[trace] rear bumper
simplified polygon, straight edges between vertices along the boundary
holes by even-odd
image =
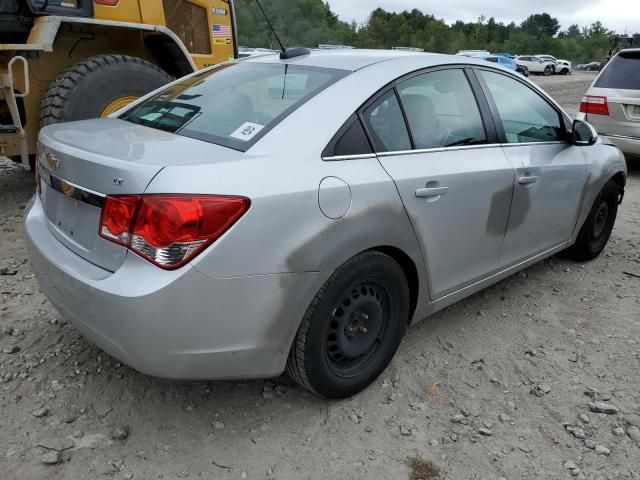
[[[640,157],[640,138],[634,137],[614,135],[603,135],[603,141],[607,142],[608,141],[618,147],[624,154],[629,156]]]
[[[190,265],[173,272],[161,270],[130,252],[117,272],[111,273],[84,260],[59,242],[49,231],[39,198],[35,196],[27,210],[25,227],[30,259],[42,290],[65,319],[69,321],[88,339],[106,352],[141,372],[155,376],[182,379],[264,378],[278,375],[283,371],[290,346],[301,318],[314,295],[330,273],[280,274],[218,279],[208,278]]]

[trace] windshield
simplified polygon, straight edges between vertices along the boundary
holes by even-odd
[[[130,122],[245,151],[288,115],[322,90],[346,75],[348,71],[282,64],[240,63],[226,64],[185,79],[169,87],[118,117]]]

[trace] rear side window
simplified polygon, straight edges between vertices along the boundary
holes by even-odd
[[[370,106],[364,111],[363,116],[368,129],[371,135],[376,152],[401,151],[411,149],[411,142],[402,111],[395,94],[394,90],[390,90],[379,98]]]
[[[416,149],[423,149],[481,144],[486,143],[487,139],[481,115],[471,88],[464,72],[460,68],[430,72],[416,76],[399,84],[397,88],[404,108]]]
[[[479,69],[479,74],[484,81],[496,105],[501,122],[505,132],[508,143],[522,143],[560,141],[565,139],[565,132],[560,115],[546,100],[533,90],[516,80],[504,75]]]
[[[636,52],[623,52],[614,57],[608,64],[598,78],[594,86],[600,88],[628,89],[633,90],[640,90],[640,51]]]
[[[359,155],[371,154],[373,151],[370,144],[361,122],[357,115],[353,114],[345,123],[336,134],[329,144],[322,153],[323,158],[340,156]]]
[[[347,71],[293,65],[252,63],[227,64],[188,78],[166,89],[121,115],[121,119],[134,123],[218,144],[239,150],[245,151],[288,115],[318,93],[346,75]]]

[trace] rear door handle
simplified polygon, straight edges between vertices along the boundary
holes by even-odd
[[[518,179],[519,184],[524,185],[531,184],[537,182],[539,178],[538,176],[523,176]]]
[[[448,192],[448,187],[433,187],[431,188],[424,188],[416,190],[415,195],[419,198],[428,198],[442,196]]]

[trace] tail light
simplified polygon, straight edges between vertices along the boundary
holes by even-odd
[[[607,117],[609,114],[607,97],[599,96],[584,96],[580,104],[580,112],[588,114],[606,115]]]
[[[124,246],[161,268],[170,270],[179,268],[191,260],[229,229],[249,208],[250,200],[244,197],[229,196],[168,194],[164,195],[129,195],[107,196],[103,206],[99,233],[102,238]]]

